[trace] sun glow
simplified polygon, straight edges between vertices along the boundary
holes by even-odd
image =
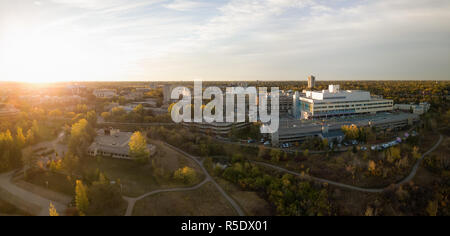
[[[47,83],[65,81],[75,81],[100,80],[108,78],[111,74],[116,72],[117,59],[108,53],[104,48],[96,47],[95,41],[93,41],[84,35],[71,33],[58,33],[54,34],[46,32],[27,31],[29,32],[9,30],[0,37],[0,80],[9,81],[39,83]]]

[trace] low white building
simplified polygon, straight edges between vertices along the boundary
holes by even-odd
[[[98,98],[113,98],[117,96],[117,94],[116,90],[112,89],[97,89],[92,93]]]
[[[419,104],[396,104],[394,105],[394,109],[397,110],[409,111],[413,113],[414,114],[420,115],[424,114],[430,110],[431,106],[429,103],[421,103]]]
[[[99,130],[95,139],[88,149],[88,154],[93,157],[98,156],[110,157],[120,159],[133,160],[129,153],[129,144],[131,137],[134,134],[130,132],[120,132],[120,130],[108,129],[103,130]],[[150,153],[150,156],[156,152],[156,148],[154,145],[148,144],[147,147]]]
[[[303,119],[327,118],[328,117],[349,115],[362,114],[374,114],[378,112],[385,112],[392,111],[394,103],[393,100],[388,100],[373,96],[368,91],[354,90],[340,90],[339,85],[330,85],[328,90],[318,91],[304,91],[306,92],[305,96],[300,97],[301,109],[301,115]]]

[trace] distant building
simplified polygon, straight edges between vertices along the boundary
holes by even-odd
[[[421,103],[417,105],[415,104],[396,104],[394,105],[394,109],[397,110],[409,111],[413,113],[413,114],[422,115],[429,111],[429,110],[431,107],[432,106],[428,103]]]
[[[286,91],[288,92],[283,91],[282,92],[279,97],[279,112],[281,115],[286,114],[292,114],[293,106],[293,95],[292,91]]]
[[[65,87],[73,93],[71,94],[79,94],[83,91],[86,90],[87,87],[83,85],[73,84],[74,85],[69,85]]]
[[[300,97],[305,95],[300,93],[301,92],[296,91],[293,95],[292,98],[293,102],[292,103],[292,114],[295,119],[300,119],[301,117],[301,104]]]
[[[141,104],[145,107],[149,107],[156,108],[158,104],[158,100],[153,98],[148,98],[141,101],[135,102],[132,103],[135,104],[139,104],[137,105]]]
[[[145,93],[149,92],[152,90],[149,88],[136,88],[136,92]]]
[[[249,124],[251,123],[231,123],[223,122],[221,123],[217,122],[209,123],[205,122],[201,123],[190,122],[188,123],[182,123],[184,127],[191,128],[192,128],[199,132],[203,133],[207,133],[215,135],[227,136],[232,132],[233,128],[237,130],[245,128],[251,125]]]
[[[326,120],[326,123],[319,123],[311,121],[306,121],[290,119],[280,119],[280,127],[278,132],[269,135],[273,146],[277,148],[280,144],[287,143],[291,143],[302,142],[308,139],[316,137],[329,140],[329,141],[340,142],[343,138],[342,132],[341,130],[343,125],[355,125],[358,127],[375,127],[381,129],[399,129],[411,125],[420,120],[420,118],[417,114],[403,113],[396,114],[384,114],[368,115],[363,117],[349,118],[334,120]]]
[[[144,95],[144,93],[142,92],[135,91],[133,92],[129,92],[123,95],[123,97],[127,100],[139,100],[143,99]]]
[[[312,75],[308,77],[308,88],[311,89],[315,87],[315,76],[312,76]]]
[[[98,135],[88,149],[88,154],[93,157],[98,156],[110,157],[120,159],[133,160],[129,153],[129,144],[132,133],[130,132],[120,132],[120,130],[110,129],[103,129],[98,131]],[[154,154],[157,148],[154,145],[148,144],[147,147],[150,152],[150,156]]]
[[[116,90],[112,89],[97,89],[92,93],[98,98],[113,98],[117,96],[117,94]]]
[[[163,100],[164,104],[169,104],[171,100],[171,98],[172,86],[170,85],[164,85],[163,90],[163,98],[164,96]]]
[[[15,116],[19,115],[20,111],[17,109],[12,105],[4,104],[0,104],[0,119],[9,118],[15,117]]]
[[[303,119],[327,118],[327,117],[351,115],[362,114],[374,114],[378,112],[387,112],[393,110],[393,100],[389,100],[372,97],[369,91],[353,90],[349,90],[341,91],[339,85],[330,85],[328,90],[318,91],[306,91],[305,96],[300,98],[301,104],[301,115]]]

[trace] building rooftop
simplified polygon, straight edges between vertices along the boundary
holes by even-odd
[[[98,130],[97,133],[98,135],[88,149],[89,152],[93,152],[98,153],[96,152],[110,153],[114,156],[120,155],[129,157],[129,146],[128,146],[132,133],[130,132],[121,132],[118,130],[114,130]],[[151,154],[155,152],[156,148],[154,145],[148,144],[147,147]]]
[[[4,104],[0,103],[0,117],[11,116],[13,116],[19,114],[20,111],[13,106],[8,104]]]
[[[122,132],[118,131],[114,132],[111,132],[111,135],[105,135],[105,131],[103,130],[99,130],[97,134],[98,134],[94,142],[95,143],[99,144],[97,145],[116,147],[127,147],[129,141],[133,133],[129,132]]]
[[[366,91],[358,90],[340,90],[340,87],[337,85],[330,85],[328,90],[316,91],[306,91],[306,93],[304,99],[308,99],[308,100],[316,102],[327,101],[327,102],[332,101],[342,100],[349,101],[368,101],[372,99],[370,92]]]
[[[400,113],[381,113],[373,115],[359,115],[342,118],[334,118],[326,119],[324,124],[324,122],[320,120],[297,120],[289,118],[290,119],[280,119],[280,123],[279,132],[280,135],[285,135],[303,133],[322,133],[322,127],[325,123],[329,127],[329,132],[332,132],[336,130],[341,130],[341,126],[354,124],[360,127],[367,126],[371,122],[376,125],[377,124],[392,123],[404,120],[411,119],[417,119],[420,117],[415,114],[399,112]]]

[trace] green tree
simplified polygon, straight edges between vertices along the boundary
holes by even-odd
[[[391,163],[395,162],[397,160],[401,159],[401,151],[399,147],[391,147],[386,151],[387,159],[388,162]]]
[[[61,168],[65,171],[70,175],[73,176],[74,172],[75,172],[78,170],[79,166],[79,158],[71,153],[67,153],[63,159],[62,158]]]
[[[112,115],[112,116],[117,117],[119,117],[127,113],[126,112],[122,107],[114,107],[114,109],[113,107],[111,111]]]
[[[92,143],[95,132],[86,119],[81,119],[81,120],[73,125],[72,125],[70,138],[69,141],[69,148],[71,152],[79,155],[79,156],[83,155],[86,151],[87,147]]]
[[[136,106],[133,110],[133,112],[140,115],[144,115],[144,108],[142,104],[140,104]]]
[[[34,144],[36,140],[35,141],[35,136],[33,131],[34,130],[30,129],[27,131],[26,140],[27,145],[32,145]]]
[[[189,167],[185,167],[179,169],[174,172],[174,179],[177,180],[181,181],[187,184],[191,184],[191,183],[195,182],[196,178],[196,174],[195,170]]]
[[[23,133],[23,129],[20,127],[18,127],[17,130],[16,138],[16,142],[19,148],[23,148],[26,143],[26,139]]]
[[[270,153],[269,149],[261,145],[260,147],[259,145],[258,158],[260,158],[266,159],[270,158]]]
[[[271,159],[274,162],[279,162],[281,160],[283,153],[283,152],[277,149],[272,149],[270,153]]]
[[[111,184],[110,180],[102,173],[100,173],[98,180],[92,183],[88,190],[89,200],[89,207],[87,211],[88,215],[100,215],[105,216],[112,215],[117,215],[116,209],[123,203],[123,201],[119,184]]]
[[[108,121],[110,119],[111,115],[111,113],[107,112],[103,112],[102,114],[101,112],[101,117],[106,121]]]
[[[429,216],[437,216],[438,208],[438,201],[430,201],[428,204],[427,209],[426,207],[426,212],[427,212]]]
[[[50,117],[58,117],[62,116],[62,112],[58,109],[57,109],[50,111],[49,114]]]
[[[97,124],[97,115],[95,111],[89,111],[86,116],[86,118],[89,123],[92,127],[95,127]]]
[[[31,130],[32,130],[35,137],[35,138],[39,137],[40,132],[40,128],[37,121],[35,119],[32,123],[32,127]]]
[[[306,157],[310,156],[309,155],[309,150],[307,149],[306,148],[303,152],[303,156]]]

